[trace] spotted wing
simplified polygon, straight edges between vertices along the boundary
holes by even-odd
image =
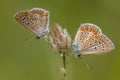
[[[83,51],[95,45],[99,42],[99,39],[101,32],[100,28],[95,25],[94,25],[90,23],[84,23],[86,24],[81,24],[79,30],[78,28],[78,33],[77,31],[74,43],[76,43],[78,45],[79,49],[79,51]]]
[[[16,12],[15,18],[18,22],[24,26],[35,34],[39,37],[40,37],[45,34],[47,33],[46,30],[47,31],[48,31],[49,21],[49,12],[43,9],[39,8],[34,8],[30,10],[21,11],[17,13]],[[45,31],[46,32],[46,33],[44,33]]]
[[[101,34],[100,37],[99,41],[97,42],[98,43],[93,46],[85,50],[81,51],[81,54],[100,54],[109,52],[113,50],[114,50],[114,45],[110,39],[106,36],[103,34]]]
[[[113,50],[114,50],[114,45],[110,39],[106,36],[103,34],[102,33],[100,28],[95,25],[88,23],[84,24],[82,24],[78,30],[78,31],[75,38],[75,42],[74,42],[75,44],[74,49],[77,55],[84,54],[97,54],[109,52]]]

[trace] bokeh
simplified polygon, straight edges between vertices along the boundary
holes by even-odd
[[[81,58],[80,59],[76,59],[72,53],[67,57],[68,62],[67,67],[67,76],[68,80],[120,80],[120,30],[119,32],[120,26],[120,0],[59,0],[61,1],[53,0],[2,0],[0,3],[0,28],[1,26],[0,33],[0,80],[60,80],[62,79],[62,75],[60,71],[60,69],[62,66],[62,60],[60,56],[61,55],[56,54],[51,50],[50,45],[43,40],[44,39],[38,40],[35,39],[35,35],[33,34],[17,22],[14,18],[14,14],[19,11],[29,9],[36,7],[45,9],[49,11],[50,11],[50,27],[55,23],[59,23],[62,27],[67,29],[73,40],[77,30],[79,27],[81,23],[93,23],[97,25],[101,28],[103,33],[109,37],[113,42],[115,46],[115,50],[107,54],[99,55],[85,55]],[[92,68],[86,67],[88,63]]]

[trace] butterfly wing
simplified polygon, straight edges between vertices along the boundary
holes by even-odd
[[[88,23],[84,23],[86,24],[81,24],[79,29],[78,30],[76,34],[74,43],[77,43],[80,48],[79,49],[80,51],[85,50],[88,48],[89,48],[94,45],[99,41],[99,39],[101,32],[100,28],[95,25]]]
[[[106,37],[106,36],[102,34],[101,29],[97,26],[93,24],[89,23],[84,23],[86,24],[81,24],[80,29],[79,27],[77,34],[76,32],[75,40],[73,44],[73,48],[76,55],[85,54],[92,54],[103,53],[108,52],[114,49],[114,46],[110,39]],[[103,49],[102,45],[104,45],[104,50],[101,49]]]
[[[49,19],[49,12],[43,9],[39,8],[34,8],[30,10],[21,11],[17,13],[16,12],[15,18],[18,22],[34,33],[36,35],[39,37],[41,37],[47,34],[48,33]]]
[[[101,54],[109,52],[113,50],[114,50],[114,45],[110,39],[106,36],[103,34],[102,35],[101,33],[100,38],[97,44],[85,50],[81,51],[81,54]]]

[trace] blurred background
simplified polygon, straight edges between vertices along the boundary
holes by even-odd
[[[113,42],[115,46],[116,47],[114,51],[107,54],[101,55],[85,55],[84,58],[77,59],[72,55],[68,56],[67,73],[67,80],[116,80],[120,80],[120,26],[120,0],[66,0],[59,0],[61,1],[53,0],[2,0],[0,4],[0,28],[1,26],[0,33],[0,37],[1,35],[0,42],[0,80],[60,80],[62,79],[62,75],[60,71],[60,69],[62,66],[62,61],[61,57],[53,52],[52,51],[49,44],[44,41],[43,39],[39,40],[34,39],[35,35],[29,31],[17,22],[14,18],[14,14],[19,11],[29,9],[36,7],[45,9],[49,11],[50,11],[50,26],[52,26],[55,22],[59,23],[62,27],[67,29],[69,32],[73,40],[80,23],[84,23],[89,22],[89,23],[93,23],[101,27],[103,33],[109,37]],[[92,66],[92,70],[87,67],[86,62],[84,59],[87,59],[88,63]]]

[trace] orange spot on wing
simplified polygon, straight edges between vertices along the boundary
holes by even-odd
[[[43,11],[41,11],[35,10],[30,13],[34,14],[38,14],[42,16],[48,16],[48,14]]]
[[[92,32],[93,28],[89,28],[89,31]]]
[[[105,40],[103,39],[101,39],[103,43],[107,45],[108,46]]]
[[[48,16],[48,14],[43,11],[35,10],[34,10],[31,12],[30,19],[33,19],[33,15],[39,14],[37,15],[41,16]]]
[[[34,19],[33,18],[33,15],[30,15],[30,20]]]
[[[45,14],[41,14],[44,16],[48,16],[48,14],[44,13]]]
[[[86,30],[82,27],[80,27],[81,32],[82,31],[84,31]]]
[[[95,38],[98,39],[98,35],[96,35]]]
[[[17,20],[19,20],[24,16],[28,16],[28,13],[20,13],[18,17],[17,16]]]
[[[95,40],[95,43],[99,42],[97,41],[99,40]]]
[[[92,32],[96,35],[98,35],[98,31],[95,29],[93,29]]]
[[[98,35],[96,35],[95,38],[95,43],[99,42],[98,41]]]
[[[89,29],[88,27],[85,28],[87,32]]]

